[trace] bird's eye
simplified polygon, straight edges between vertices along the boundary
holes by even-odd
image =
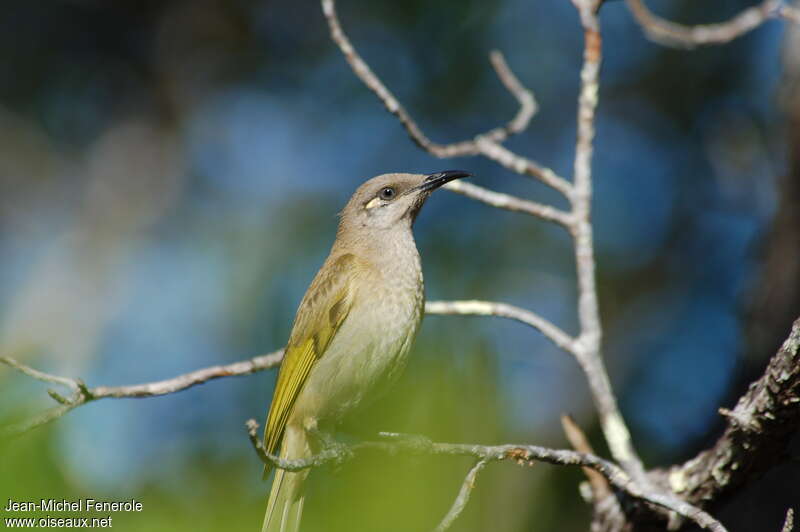
[[[396,190],[392,187],[385,187],[379,191],[379,198],[383,200],[389,201],[394,199],[396,195]]]

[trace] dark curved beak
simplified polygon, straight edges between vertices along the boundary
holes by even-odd
[[[472,176],[472,174],[461,170],[448,170],[427,175],[422,183],[416,188],[423,191],[431,191],[453,180]]]

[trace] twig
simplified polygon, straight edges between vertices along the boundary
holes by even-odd
[[[567,195],[571,188],[570,184],[550,169],[543,167],[532,161],[503,150],[499,144],[510,135],[525,130],[536,110],[536,103],[531,92],[524,88],[508,67],[501,53],[497,51],[491,52],[490,59],[501,81],[520,103],[520,108],[516,116],[506,125],[478,135],[472,139],[449,144],[439,144],[430,140],[396,98],[358,53],[344,32],[338,19],[334,0],[321,0],[322,9],[327,21],[332,39],[340,49],[354,73],[381,101],[389,112],[397,117],[411,138],[420,148],[437,157],[442,158],[477,155],[482,154],[506,167],[519,173],[532,176]]]
[[[570,415],[562,415],[561,418],[562,427],[568,440],[576,451],[594,455],[594,451],[584,433]],[[592,492],[592,500],[598,501],[608,496],[611,492],[608,483],[603,476],[592,468],[584,467],[583,470],[591,486]]]
[[[556,325],[532,312],[509,304],[485,301],[471,300],[462,301],[432,301],[426,302],[425,310],[427,314],[492,316],[508,318],[528,325],[538,330],[559,347],[571,353],[576,351],[576,341]]]
[[[572,195],[572,185],[549,168],[541,165],[532,160],[515,153],[509,150],[500,144],[490,139],[477,136],[474,142],[480,154],[519,174],[531,176],[558,191],[568,198]]]
[[[0,427],[0,439],[11,438],[18,436],[61,417],[75,408],[87,402],[79,397],[71,399],[68,403],[63,403],[58,406],[50,408],[36,415],[30,419]]]
[[[597,2],[593,0],[572,0],[578,11],[585,36],[577,119],[577,136],[574,167],[573,215],[575,219],[573,229],[578,287],[578,314],[581,330],[577,345],[576,356],[587,378],[598,413],[603,431],[613,457],[629,472],[641,481],[645,479],[644,468],[632,444],[630,434],[620,413],[601,354],[602,329],[597,297],[591,216],[593,143],[595,132],[594,121],[599,95],[599,73],[602,56],[602,41],[597,14]]]
[[[644,501],[677,513],[714,532],[725,532],[725,528],[705,512],[672,496],[643,487],[617,465],[594,455],[570,450],[555,449],[532,445],[521,445],[509,444],[490,446],[477,444],[447,443],[434,442],[419,436],[401,436],[391,441],[370,441],[347,445],[342,444],[326,449],[308,459],[288,460],[266,453],[258,435],[259,424],[251,418],[246,424],[249,439],[256,453],[263,463],[289,471],[298,471],[331,463],[343,463],[365,450],[374,450],[393,454],[399,451],[415,454],[467,456],[486,462],[510,460],[521,465],[531,465],[537,461],[556,465],[589,467],[599,472],[616,488],[639,500]]]
[[[781,532],[792,532],[794,527],[794,510],[790,507],[787,511],[786,517]]]
[[[469,501],[471,493],[475,485],[477,477],[480,472],[488,463],[488,459],[478,459],[470,469],[464,480],[457,496],[453,504],[446,515],[433,531],[436,532],[442,532],[449,529],[464,509]]]
[[[41,381],[62,385],[69,388],[76,392],[79,388],[75,379],[68,378],[49,374],[35,369],[21,363],[15,359],[10,357],[0,357],[0,362],[9,366],[24,374]]]
[[[780,15],[785,19],[796,24],[800,24],[800,8],[792,7],[784,5],[780,10]]]
[[[582,497],[593,506],[592,531],[607,530],[621,530],[628,521],[620,500],[611,488],[607,480],[599,473],[593,469],[584,466],[583,471],[588,480],[588,485],[582,484],[579,488]],[[577,451],[589,454],[595,453],[585,434],[570,415],[561,415],[562,427],[572,447]]]
[[[119,398],[138,398],[168,394],[177,392],[193,386],[219,378],[233,376],[243,376],[275,367],[279,365],[283,357],[283,348],[273,352],[246,360],[224,365],[214,366],[197,370],[171,379],[137,385],[112,387],[100,386],[91,390],[93,397],[97,399],[108,397]]]
[[[282,359],[283,349],[274,352],[231,364],[208,367],[161,381],[127,386],[100,386],[90,389],[79,379],[57,376],[36,370],[10,357],[0,357],[0,362],[9,366],[39,381],[60,384],[72,390],[71,397],[64,397],[50,390],[49,395],[60,404],[28,420],[0,428],[0,437],[14,437],[61,417],[75,408],[93,401],[105,398],[140,398],[173,393],[222,377],[247,375],[277,366]]]
[[[760,26],[768,20],[782,17],[788,20],[797,20],[791,8],[782,5],[782,0],[765,0],[758,5],[744,10],[725,22],[711,24],[688,26],[669,21],[654,14],[647,8],[642,0],[626,0],[629,8],[650,39],[663,45],[684,48],[692,48],[697,46],[726,43],[743,35]]]
[[[571,214],[551,206],[523,199],[507,194],[497,192],[466,182],[456,180],[446,184],[444,188],[484,203],[494,207],[516,212],[527,214],[557,223],[569,229],[574,224]]]
[[[525,131],[538,109],[538,105],[532,92],[524,87],[508,65],[502,53],[497,50],[492,50],[489,55],[490,61],[498,77],[507,90],[513,95],[520,105],[519,109],[514,118],[505,125],[486,132],[481,136],[497,142],[502,142],[512,135]]]

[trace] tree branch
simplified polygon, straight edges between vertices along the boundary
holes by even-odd
[[[794,511],[792,508],[788,508],[784,524],[782,528],[781,532],[792,532],[794,527]]]
[[[0,428],[0,436],[7,437],[17,436],[60,417],[77,407],[102,398],[142,398],[173,393],[222,377],[247,375],[277,366],[283,357],[283,349],[274,352],[231,364],[214,366],[197,370],[169,379],[148,383],[124,386],[100,386],[93,388],[88,388],[81,379],[56,376],[36,370],[10,357],[0,357],[0,363],[5,364],[22,373],[40,381],[62,385],[72,392],[70,397],[64,397],[49,389],[49,393],[60,405],[48,410],[29,420]]]
[[[557,223],[569,229],[573,226],[573,218],[571,214],[551,206],[527,200],[511,195],[494,191],[459,180],[455,180],[446,184],[443,188],[458,193],[496,208],[527,214]]]
[[[576,347],[576,343],[574,339],[554,324],[534,313],[509,304],[485,301],[471,300],[461,301],[427,301],[425,307],[426,314],[492,316],[508,318],[528,325],[538,330],[560,348],[574,354]]]
[[[476,146],[479,150],[479,154],[493,161],[510,170],[522,175],[527,175],[536,178],[540,181],[558,191],[566,197],[570,197],[572,193],[572,185],[549,168],[541,165],[532,160],[515,153],[496,142],[479,136],[474,141]]]
[[[780,15],[785,19],[796,24],[800,24],[800,8],[792,7],[784,5],[780,10]]]
[[[468,503],[471,493],[475,485],[477,477],[480,472],[488,463],[488,459],[478,459],[470,469],[463,482],[458,495],[448,512],[440,523],[434,530],[434,532],[443,532],[451,526],[462,512]]]
[[[570,415],[561,415],[562,428],[571,446],[577,451],[589,454],[595,454],[585,434]],[[591,487],[593,501],[598,501],[612,494],[610,488],[604,477],[592,468],[584,467],[583,471]]]
[[[733,494],[735,490],[786,458],[786,450],[800,423],[800,322],[799,318],[794,324],[790,335],[770,361],[763,376],[752,384],[732,411],[722,410],[727,419],[727,426],[723,434],[714,446],[685,463],[654,474],[662,477],[660,482],[666,482],[672,490],[691,502],[699,504],[712,500],[716,504]]]
[[[598,0],[572,0],[579,13],[584,33],[584,49],[577,117],[577,136],[574,166],[574,193],[572,199],[574,221],[573,230],[578,288],[578,314],[581,330],[575,354],[587,378],[603,431],[612,455],[627,471],[640,480],[645,480],[644,468],[633,446],[629,431],[619,410],[601,354],[602,329],[597,296],[591,215],[592,185],[592,171],[591,164],[595,131],[594,122],[599,96],[599,73],[602,56],[602,41],[597,13]]]
[[[626,0],[629,8],[637,21],[650,39],[662,45],[683,48],[726,43],[743,35],[760,26],[768,20],[779,18],[797,22],[799,18],[795,9],[782,5],[782,0],[764,0],[758,5],[744,10],[727,21],[719,23],[711,24],[688,26],[669,21],[654,14],[647,8],[642,0]]]
[[[330,30],[331,38],[340,49],[354,73],[381,101],[389,112],[397,117],[411,138],[418,146],[432,155],[441,158],[478,155],[482,154],[519,173],[532,176],[565,194],[569,194],[570,184],[551,170],[525,158],[504,151],[499,144],[511,135],[525,130],[534,114],[537,107],[533,94],[522,85],[510,69],[501,53],[494,50],[490,55],[490,59],[500,80],[521,105],[516,116],[506,125],[478,135],[472,139],[449,144],[439,144],[430,140],[392,93],[357,52],[344,32],[339,22],[334,0],[321,0],[322,8]]]
[[[497,142],[502,142],[512,135],[521,133],[526,130],[532,118],[539,109],[533,93],[522,84],[508,65],[503,54],[497,50],[492,50],[489,55],[490,61],[499,79],[504,86],[515,98],[520,106],[518,111],[514,118],[505,125],[486,132],[480,136]]]
[[[633,498],[674,512],[713,532],[726,532],[725,528],[704,511],[674,497],[652,489],[644,488],[617,465],[594,455],[570,450],[555,449],[532,445],[507,444],[491,446],[477,444],[447,443],[434,442],[422,436],[384,433],[383,437],[391,437],[392,441],[376,441],[362,442],[351,445],[336,444],[307,459],[285,460],[266,452],[258,434],[259,424],[251,418],[246,423],[248,437],[256,453],[263,463],[289,471],[299,471],[331,463],[340,464],[349,460],[363,450],[373,450],[394,454],[400,451],[413,454],[464,456],[472,457],[479,461],[490,462],[510,460],[520,465],[531,465],[538,461],[555,465],[589,467],[603,475],[611,485]]]

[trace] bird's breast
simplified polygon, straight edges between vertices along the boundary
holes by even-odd
[[[337,420],[365,400],[377,395],[399,376],[405,366],[407,356],[421,320],[424,306],[424,291],[421,271],[418,261],[405,267],[395,265],[374,271],[360,280],[350,311],[325,353],[313,369],[297,403],[298,415],[316,418],[324,422],[326,418]]]

